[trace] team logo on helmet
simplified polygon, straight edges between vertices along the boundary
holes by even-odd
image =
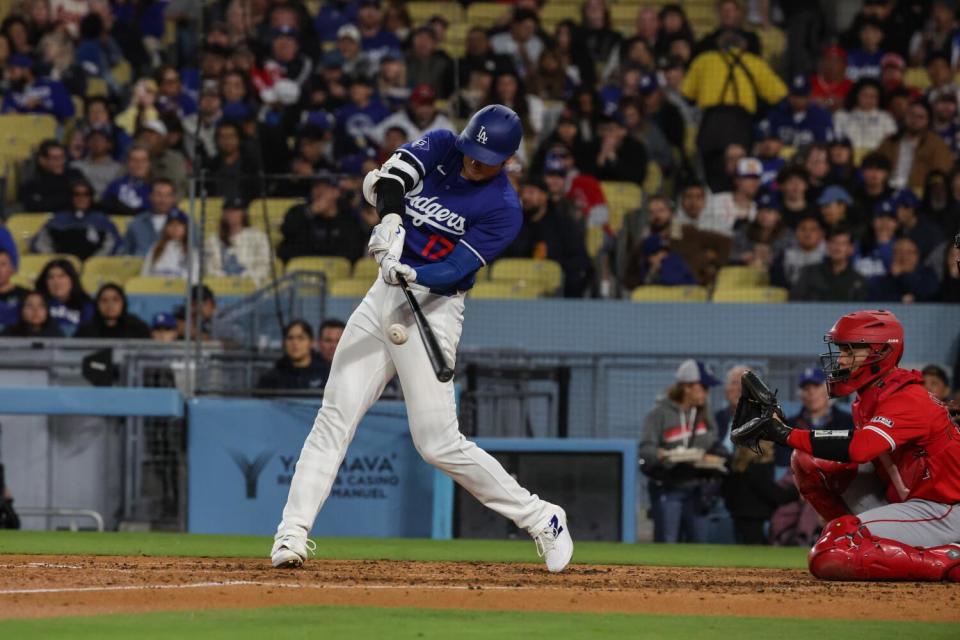
[[[479,131],[476,136],[476,140],[480,143],[486,145],[488,138],[485,128],[485,126],[481,126]]]
[[[430,143],[428,137],[424,136],[413,143],[412,146],[419,148],[427,152],[430,148]]]

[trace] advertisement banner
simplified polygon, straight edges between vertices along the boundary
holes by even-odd
[[[301,447],[312,426],[318,406],[318,402],[282,399],[198,398],[189,402],[188,455],[188,531],[192,533],[227,534],[273,534],[279,522]],[[430,537],[432,521],[433,469],[423,462],[412,445],[403,402],[381,401],[372,407],[360,424],[335,481],[330,496],[319,514],[312,533],[317,536]]]

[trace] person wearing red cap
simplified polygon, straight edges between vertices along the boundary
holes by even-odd
[[[960,582],[960,485],[960,427],[953,423],[946,406],[926,392],[920,372],[898,367],[905,348],[903,327],[891,311],[865,310],[843,315],[824,336],[829,351],[820,357],[829,393],[833,398],[857,393],[853,408],[854,429],[813,430],[789,428],[782,420],[782,410],[752,419],[734,429],[731,437],[735,444],[758,447],[761,439],[794,448],[791,464],[800,493],[828,522],[808,556],[809,571],[817,578],[835,580],[907,580]],[[858,472],[859,466],[871,463],[880,486],[873,500],[881,505],[863,509],[871,492],[862,490],[854,504],[856,482],[872,476]]]
[[[811,77],[811,98],[829,111],[836,111],[842,107],[847,94],[853,85],[852,81],[846,77],[846,64],[847,56],[845,51],[837,45],[830,45],[823,50],[820,60],[818,72]]]
[[[393,127],[403,129],[406,133],[407,140],[415,140],[421,137],[428,131],[440,129],[454,131],[455,127],[448,117],[437,109],[436,105],[437,95],[433,87],[428,84],[417,84],[412,91],[407,108],[397,112],[382,121],[372,130],[371,137],[379,144],[383,144],[386,132]]]
[[[881,61],[881,70],[880,81],[886,95],[889,95],[900,90],[906,91],[911,99],[920,97],[920,91],[915,87],[905,84],[904,79],[904,74],[906,67],[903,57],[896,53],[891,52],[884,55]]]

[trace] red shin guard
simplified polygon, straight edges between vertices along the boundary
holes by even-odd
[[[824,520],[829,521],[849,514],[849,510],[841,498],[842,493],[847,489],[857,474],[858,465],[851,463],[841,463],[818,459],[807,453],[799,450],[794,450],[791,459],[791,467],[798,490],[806,501],[811,505]]]
[[[856,516],[846,515],[827,523],[821,536],[808,555],[810,572],[817,578],[832,580],[885,580],[947,581],[960,582],[960,545],[950,545],[928,548],[913,547],[898,541],[873,536]]]

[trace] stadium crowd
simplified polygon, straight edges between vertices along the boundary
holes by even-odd
[[[0,226],[0,325],[5,336],[178,339],[187,323],[183,307],[156,315],[149,324],[128,311],[125,282],[134,277],[176,278],[196,284],[195,332],[205,336],[217,304],[205,278],[243,276],[262,286],[298,257],[337,256],[359,265],[376,214],[359,195],[361,176],[428,129],[458,129],[475,110],[493,102],[507,105],[522,117],[525,143],[506,168],[520,195],[526,220],[507,257],[557,262],[563,272],[562,296],[662,299],[665,287],[718,293],[733,281],[751,290],[769,285],[793,301],[960,302],[960,250],[949,241],[960,231],[960,82],[960,25],[954,0],[866,0],[850,21],[820,2],[726,0],[673,3],[520,0],[498,3],[254,0],[21,0],[0,21],[0,126],[5,144],[17,135],[15,114],[40,114],[54,121],[54,133],[21,158],[3,152],[7,226]],[[723,491],[742,540],[807,540],[798,508],[790,532],[763,524],[797,497],[771,470],[785,463],[774,449],[755,457],[724,446],[731,411],[705,412],[705,389],[718,382],[693,360],[677,371],[677,383],[650,415],[643,437],[661,539],[700,539],[705,512]],[[323,387],[342,324],[293,321],[284,328],[284,358],[260,379],[261,387]],[[681,441],[733,460],[725,489],[660,454]],[[827,402],[818,371],[808,371],[800,381],[804,408],[796,420],[817,427],[849,423],[849,416]],[[89,278],[98,259],[127,256],[134,269]],[[264,199],[291,203],[273,226],[251,202]],[[209,200],[212,225],[186,209],[192,180],[197,201]],[[51,214],[25,236],[12,222],[28,213]],[[943,370],[928,370],[928,384],[946,397],[950,381]],[[27,257],[49,256],[36,273],[18,273]],[[737,369],[727,377],[728,401],[735,404]],[[684,419],[679,441],[671,431],[675,413]],[[194,247],[202,250],[203,261],[188,259]]]
[[[960,39],[953,1],[868,0],[845,28],[814,3],[709,1],[712,30],[696,34],[683,4],[629,5],[633,24],[615,24],[605,0],[589,0],[558,15],[557,3],[523,0],[501,7],[487,26],[450,24],[450,3],[416,3],[418,20],[405,2],[244,0],[206,2],[24,0],[0,23],[0,64],[3,68],[3,113],[47,114],[58,121],[56,138],[43,141],[12,175],[20,178],[12,210],[53,214],[25,244],[0,231],[0,241],[16,271],[19,250],[78,258],[129,255],[144,259],[139,275],[189,278],[243,275],[261,286],[277,273],[272,263],[307,256],[363,257],[365,235],[376,216],[359,195],[359,176],[432,127],[455,129],[478,107],[498,101],[518,111],[524,123],[525,144],[507,168],[515,179],[527,219],[508,257],[556,261],[563,270],[563,296],[626,296],[650,285],[726,288],[722,270],[741,265],[749,285],[771,285],[792,301],[960,301],[957,250],[947,241],[960,230],[960,173],[955,168],[960,135],[955,77]],[[222,216],[198,230],[183,209],[191,177],[197,180],[199,197],[222,198]],[[253,199],[282,197],[300,200],[271,230],[249,206]],[[186,259],[192,240],[204,250],[203,262]]]

